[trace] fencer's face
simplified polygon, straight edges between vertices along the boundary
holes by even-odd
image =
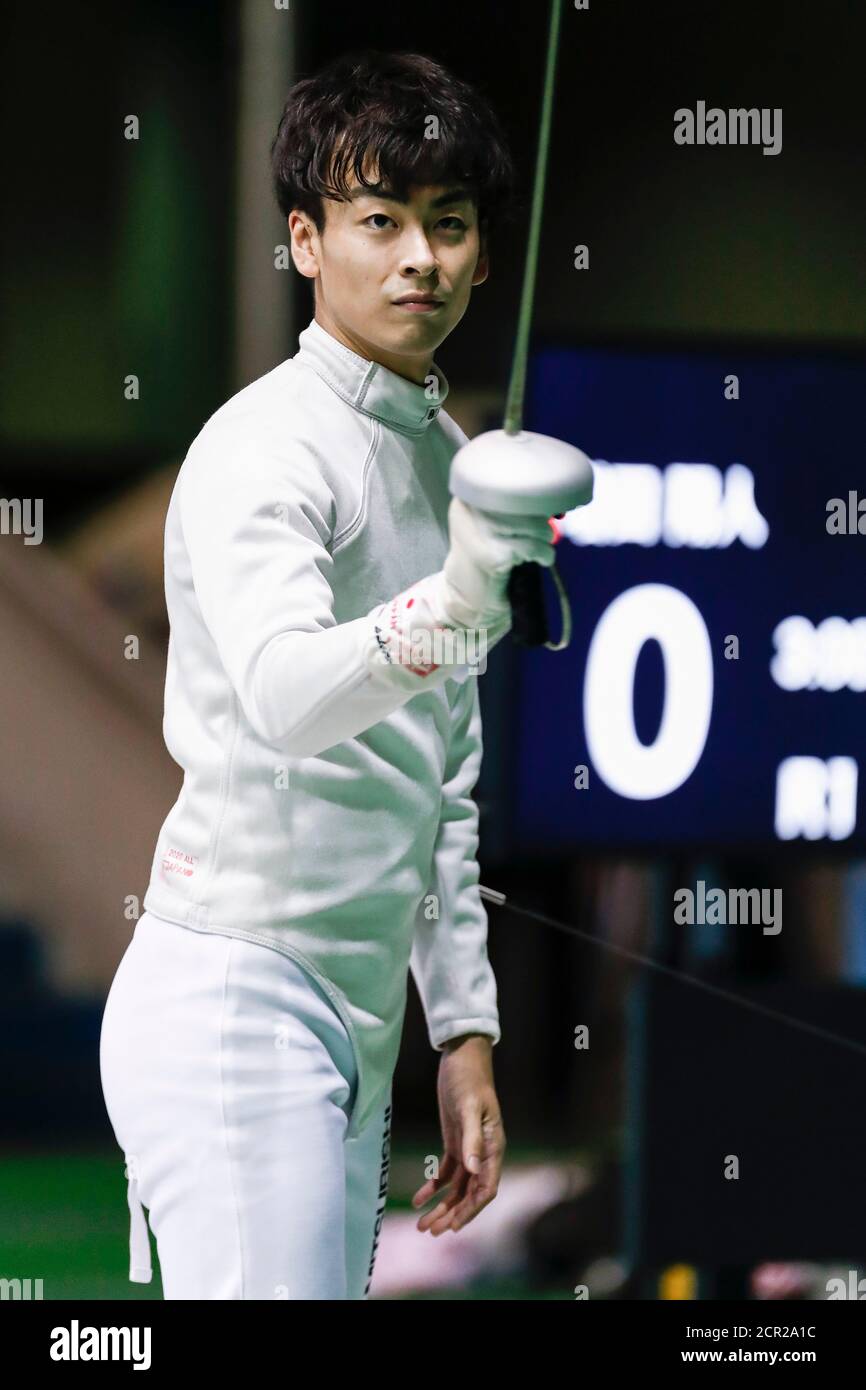
[[[406,201],[353,183],[350,201],[325,200],[325,227],[320,235],[311,218],[296,210],[289,217],[294,262],[301,273],[316,280],[316,317],[325,329],[355,351],[416,382],[424,382],[434,352],[464,316],[473,287],[488,278],[488,259],[479,228],[476,206],[467,189],[455,183],[450,186],[413,186]],[[412,296],[433,297],[433,304]]]

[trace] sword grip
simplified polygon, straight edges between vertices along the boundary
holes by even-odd
[[[546,643],[549,635],[543,593],[543,567],[533,562],[525,562],[514,567],[510,573],[507,591],[512,611],[512,639],[520,646],[540,646]]]

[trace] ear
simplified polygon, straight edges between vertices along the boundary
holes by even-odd
[[[294,208],[287,219],[289,234],[289,244],[294,264],[299,273],[308,278],[317,279],[319,274],[318,249],[318,234],[314,224],[309,216]]]
[[[480,245],[479,254],[476,266],[471,283],[474,286],[481,284],[488,278],[489,270],[488,240],[486,230],[482,230],[479,237]]]

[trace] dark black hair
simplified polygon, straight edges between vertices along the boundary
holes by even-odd
[[[494,111],[477,90],[426,56],[413,53],[387,53],[366,49],[342,55],[313,76],[303,78],[290,90],[271,149],[274,191],[284,218],[296,207],[311,216],[320,232],[324,229],[323,198],[347,199],[350,173],[363,185],[371,186],[362,170],[374,171],[382,185],[399,196],[407,198],[410,185],[466,184],[473,191],[481,233],[490,233],[513,208],[515,171],[504,132]],[[436,118],[438,138],[429,138],[431,116]]]

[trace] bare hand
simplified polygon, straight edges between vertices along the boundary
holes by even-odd
[[[449,1229],[456,1231],[473,1219],[497,1195],[506,1143],[500,1110],[493,1081],[491,1039],[484,1035],[467,1035],[447,1043],[441,1057],[437,1086],[444,1151],[439,1167],[439,1177],[429,1179],[412,1197],[413,1206],[421,1207],[436,1194],[444,1194],[438,1204],[419,1218],[416,1229],[438,1235]]]

